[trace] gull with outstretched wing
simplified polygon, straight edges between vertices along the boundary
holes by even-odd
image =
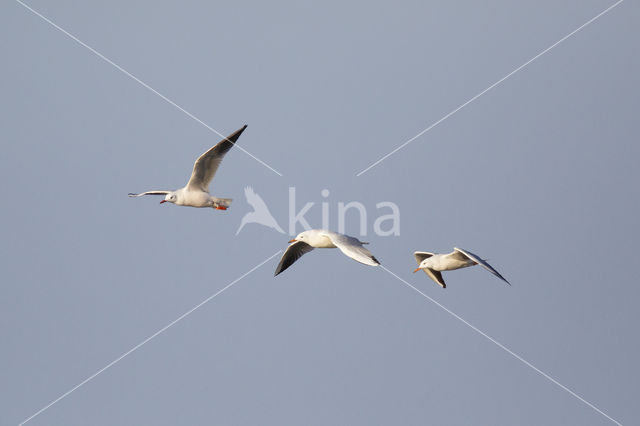
[[[363,245],[368,243],[360,241],[356,238],[334,232],[323,230],[309,230],[301,233],[289,242],[292,243],[287,249],[283,255],[280,262],[275,271],[275,276],[284,271],[303,255],[316,248],[337,248],[341,250],[343,254],[361,263],[371,266],[377,266],[381,264]]]
[[[220,198],[210,195],[209,190],[209,186],[222,160],[227,152],[233,147],[235,143],[247,126],[246,125],[241,128],[217,144],[199,157],[196,161],[193,168],[192,174],[186,186],[180,189],[173,191],[149,191],[141,193],[129,193],[129,197],[139,197],[145,195],[166,195],[160,204],[167,202],[182,206],[201,207],[211,207],[220,210],[227,210],[233,199],[225,198]]]
[[[418,251],[414,252],[414,256],[418,264],[418,268],[414,270],[414,273],[422,269],[430,278],[444,288],[447,287],[440,271],[446,271],[459,269],[476,265],[480,265],[508,284],[511,285],[505,278],[483,259],[467,250],[454,247],[454,251],[447,254],[436,254],[428,252],[424,252]]]

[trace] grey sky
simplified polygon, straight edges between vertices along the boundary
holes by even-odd
[[[12,0],[0,5],[0,53],[2,57],[0,120],[3,136],[0,172],[3,181],[0,319],[0,424],[17,424],[280,249],[290,237],[253,224],[234,235],[247,210],[242,188],[251,184],[286,230],[289,186],[295,186],[298,202],[316,201],[306,219],[320,226],[320,201],[330,202],[331,228],[337,227],[337,201],[359,201],[368,207],[370,231],[379,201],[394,201],[401,209],[400,237],[367,236],[372,253],[390,270],[469,321],[625,425],[636,420],[639,347],[635,248],[639,233],[637,112],[639,108],[638,5],[628,0],[360,178],[355,174],[615,2],[611,1],[523,2],[286,2],[50,2],[32,0],[27,3],[225,135],[248,123],[239,144],[284,174],[278,176],[235,148],[227,155],[212,185],[216,196],[235,198],[228,212],[160,205],[157,198],[127,199],[127,192],[182,187],[188,178],[194,159],[221,139]],[[27,424],[36,425],[308,424],[313,425],[608,424],[612,423],[380,269],[360,265],[334,251],[316,250],[274,279],[276,258]],[[450,251],[455,244],[484,256],[513,284],[510,288],[479,267],[448,273],[446,291],[414,270],[413,250]],[[359,223],[352,219],[346,233],[357,234]]]

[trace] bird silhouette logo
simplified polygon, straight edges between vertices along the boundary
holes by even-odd
[[[242,219],[239,227],[236,233],[237,236],[239,233],[246,224],[255,223],[277,230],[280,233],[284,234],[285,232],[279,225],[272,215],[263,199],[250,187],[245,187],[245,195],[247,203],[253,208],[253,212],[248,212]]]

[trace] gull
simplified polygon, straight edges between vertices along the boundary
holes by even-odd
[[[372,266],[377,266],[381,264],[363,245],[368,243],[360,241],[356,238],[334,232],[314,229],[302,232],[293,239],[288,242],[292,243],[284,253],[280,262],[276,269],[274,277],[285,270],[304,254],[316,248],[338,248],[347,256],[361,263]]]
[[[210,194],[208,188],[224,156],[233,146],[247,126],[245,125],[201,155],[196,161],[194,165],[191,177],[185,187],[174,191],[149,191],[141,193],[129,193],[129,197],[139,197],[145,195],[165,195],[164,200],[160,201],[160,204],[167,202],[182,206],[200,207],[211,207],[220,210],[227,210],[233,199],[215,197]]]
[[[236,236],[247,223],[255,223],[272,228],[283,234],[285,233],[270,212],[265,202],[251,187],[247,186],[245,189],[245,196],[248,203],[253,207],[254,211],[246,213],[244,217],[242,218],[241,223],[236,233]]]
[[[414,252],[414,256],[419,266],[414,271],[414,273],[421,269],[434,281],[444,288],[447,288],[442,276],[441,271],[446,271],[459,269],[479,264],[499,278],[511,285],[507,280],[484,260],[469,251],[454,247],[454,251],[447,254],[436,254],[428,252],[424,252],[418,251]]]

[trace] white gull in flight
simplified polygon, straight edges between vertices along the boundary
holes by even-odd
[[[292,243],[285,252],[275,272],[276,276],[285,270],[304,254],[316,248],[338,248],[347,256],[361,263],[372,266],[377,266],[381,263],[362,245],[369,243],[362,242],[355,238],[346,235],[324,230],[309,230],[301,233],[289,242]]]
[[[444,288],[447,287],[440,271],[446,271],[459,269],[479,264],[496,276],[511,285],[507,280],[483,259],[467,250],[460,249],[454,247],[454,251],[447,254],[436,254],[428,252],[422,252],[418,251],[414,252],[414,256],[419,266],[414,271],[414,273],[421,269],[434,281]]]
[[[233,199],[215,197],[210,194],[208,188],[224,156],[233,146],[246,127],[246,125],[241,128],[217,144],[199,157],[196,161],[194,165],[191,177],[185,187],[174,191],[149,191],[137,194],[133,193],[127,194],[131,197],[139,197],[145,195],[165,195],[165,198],[159,203],[169,202],[180,206],[203,207],[211,207],[220,210],[227,210]]]

